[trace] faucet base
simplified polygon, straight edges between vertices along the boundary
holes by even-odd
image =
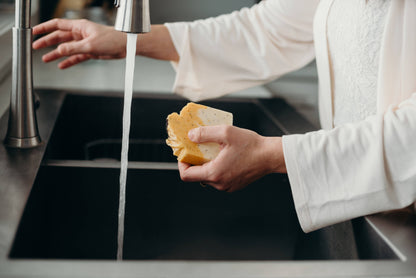
[[[7,147],[14,148],[20,148],[24,149],[33,148],[41,145],[42,143],[40,136],[34,136],[36,137],[26,138],[20,138],[10,137],[6,137],[4,141],[4,145]]]
[[[13,148],[33,148],[41,145],[41,140],[39,135],[36,117],[35,104],[36,99],[34,95],[33,88],[32,59],[32,28],[19,28],[13,27],[13,54],[12,77],[12,90],[10,100],[9,121],[7,133],[4,143],[7,146]]]

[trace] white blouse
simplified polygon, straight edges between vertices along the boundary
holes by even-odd
[[[319,108],[322,130],[305,134],[283,136],[283,149],[296,210],[302,228],[306,232],[349,219],[382,211],[405,207],[416,200],[416,93],[416,48],[416,36],[413,29],[416,24],[416,0],[406,0],[383,1],[375,0],[361,1],[361,5],[349,8],[359,9],[363,16],[353,25],[350,19],[341,16],[337,22],[335,16],[341,5],[352,5],[359,0],[266,0],[250,8],[246,8],[228,15],[187,23],[166,24],[181,59],[175,66],[177,72],[174,91],[194,101],[216,97],[270,81],[288,72],[298,69],[316,58],[319,78]],[[376,44],[369,47],[372,63],[364,65],[358,60],[342,65],[346,55],[360,55],[362,60],[368,58],[364,49],[368,46],[359,47],[358,38],[362,38],[365,45],[371,41]],[[344,29],[345,36],[332,36],[333,28],[339,28],[348,19],[347,25],[356,26],[360,32],[372,32],[368,39],[352,34],[353,30]],[[346,79],[358,76],[356,72],[365,69],[366,74],[347,86],[358,87],[351,92],[345,85]],[[350,112],[342,110],[342,97],[352,93],[355,99],[349,102]],[[355,45],[356,50],[342,51],[341,43]],[[363,104],[363,108],[350,106]],[[365,23],[370,18],[376,22]]]
[[[357,122],[363,120],[369,116],[376,114],[377,108],[377,81],[379,66],[381,43],[389,6],[392,0],[372,0],[368,1],[358,0],[335,0],[330,9],[328,17],[327,30],[328,44],[334,100],[334,126],[338,126],[346,123]]]

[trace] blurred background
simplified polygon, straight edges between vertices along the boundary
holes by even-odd
[[[252,5],[258,1],[254,0],[229,0],[225,1],[221,0],[199,1],[191,0],[178,0],[174,1],[158,0],[150,0],[150,10],[152,23],[156,24],[170,21],[187,21],[214,16],[233,11],[240,8]],[[44,21],[54,17],[77,18],[86,18],[98,22],[106,22],[111,25],[114,17],[114,0],[40,0],[40,20]]]

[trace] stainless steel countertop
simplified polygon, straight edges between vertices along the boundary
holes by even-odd
[[[264,262],[244,261],[227,262],[221,261],[127,261],[120,262],[114,261],[40,260],[21,260],[7,258],[24,208],[29,195],[60,108],[64,99],[65,93],[46,91],[40,92],[41,104],[38,114],[40,133],[45,144],[34,150],[8,150],[0,143],[0,277],[153,277],[304,277],[362,277],[366,276],[375,277],[416,277],[416,225],[414,216],[400,213],[392,213],[366,217],[366,219],[394,250],[401,260],[357,261],[268,261]],[[7,114],[0,119],[0,136],[4,139],[7,123]]]

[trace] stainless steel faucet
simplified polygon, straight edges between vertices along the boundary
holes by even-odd
[[[13,29],[13,52],[12,75],[12,88],[10,104],[8,129],[4,144],[9,147],[18,148],[31,148],[39,146],[41,144],[36,117],[35,108],[35,102],[33,90],[32,42],[31,13],[31,0],[16,0],[15,17],[15,26]],[[115,29],[121,31],[129,33],[143,33],[150,32],[150,23],[149,0],[115,0],[115,4],[118,9],[116,18]]]
[[[32,53],[32,39],[31,16],[31,0],[16,0],[15,17],[15,25],[13,29],[13,51],[12,74],[12,88],[10,104],[8,131],[4,142],[6,146],[16,148],[32,148],[41,144],[41,140],[39,135],[35,110],[35,103],[33,91]]]
[[[118,8],[115,25],[115,29],[119,31],[130,33],[143,33],[150,32],[150,25],[149,0],[115,0],[115,6]]]

